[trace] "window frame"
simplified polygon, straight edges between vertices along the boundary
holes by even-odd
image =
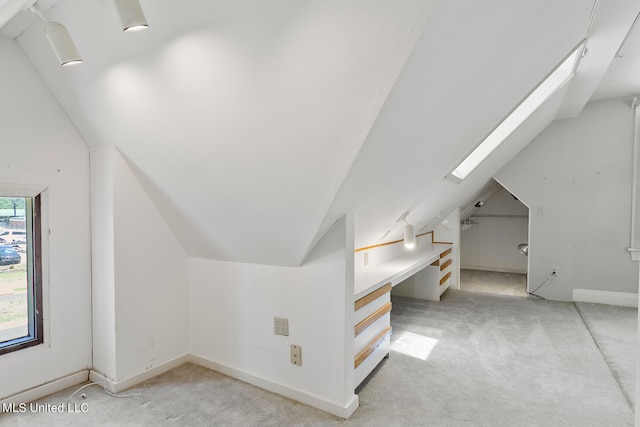
[[[31,205],[30,214],[25,211],[25,218],[27,222],[27,255],[29,259],[27,264],[28,268],[27,275],[28,332],[27,336],[22,337],[0,343],[0,356],[44,343],[44,315],[43,311],[44,303],[43,285],[42,238],[42,198],[40,193],[33,196],[17,196],[4,194],[0,197],[20,197],[26,199],[26,203]]]

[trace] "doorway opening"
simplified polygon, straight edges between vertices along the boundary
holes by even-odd
[[[479,197],[461,211],[460,253],[460,289],[467,291],[527,297],[528,248],[529,208],[494,179],[485,186]]]

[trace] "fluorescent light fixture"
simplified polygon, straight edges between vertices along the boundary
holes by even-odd
[[[525,98],[475,149],[449,175],[455,182],[461,182],[534,112],[554,93],[573,77],[577,63],[584,48],[585,42],[584,40]]]
[[[404,244],[407,249],[414,249],[415,247],[416,241],[415,243],[416,238],[414,229],[413,225],[408,224],[405,226],[404,233]]]
[[[114,0],[116,7],[122,23],[124,32],[135,32],[144,30],[148,28],[148,23],[138,0]]]

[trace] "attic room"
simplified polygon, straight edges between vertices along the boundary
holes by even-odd
[[[637,310],[640,281],[640,77],[640,0],[506,1],[369,0],[337,1],[0,0],[0,82],[3,161],[0,165],[0,233],[26,229],[25,243],[14,242],[21,264],[0,266],[0,424],[85,424],[131,422],[144,425],[172,422],[183,425],[336,424],[374,425],[469,422],[484,425],[526,425],[535,415],[550,425],[640,425],[635,410],[638,326],[621,340],[630,373],[622,386],[595,344],[586,308]],[[462,227],[495,182],[528,208],[526,289],[541,297],[479,296],[460,290]],[[16,323],[1,310],[23,297],[25,319],[16,336],[2,335]],[[492,137],[496,144],[462,173],[460,167]],[[75,403],[60,413],[29,402]],[[447,344],[448,326],[463,334],[459,342]],[[24,285],[2,280],[22,270]],[[183,412],[166,409],[170,400],[181,402]],[[507,323],[522,325],[518,331],[501,329]],[[425,350],[419,358],[405,354],[417,348]],[[412,281],[402,296],[397,283]],[[246,403],[244,409],[233,406],[225,398]],[[513,337],[496,344],[497,334]],[[485,316],[500,312],[501,321]]]

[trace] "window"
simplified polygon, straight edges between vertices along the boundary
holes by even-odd
[[[0,197],[0,354],[6,353],[43,343],[41,235],[41,203],[39,195],[35,197]]]
[[[525,99],[474,149],[448,176],[454,182],[460,183],[510,135],[554,93],[570,80],[573,76],[581,55],[584,50],[585,41],[583,40]]]

